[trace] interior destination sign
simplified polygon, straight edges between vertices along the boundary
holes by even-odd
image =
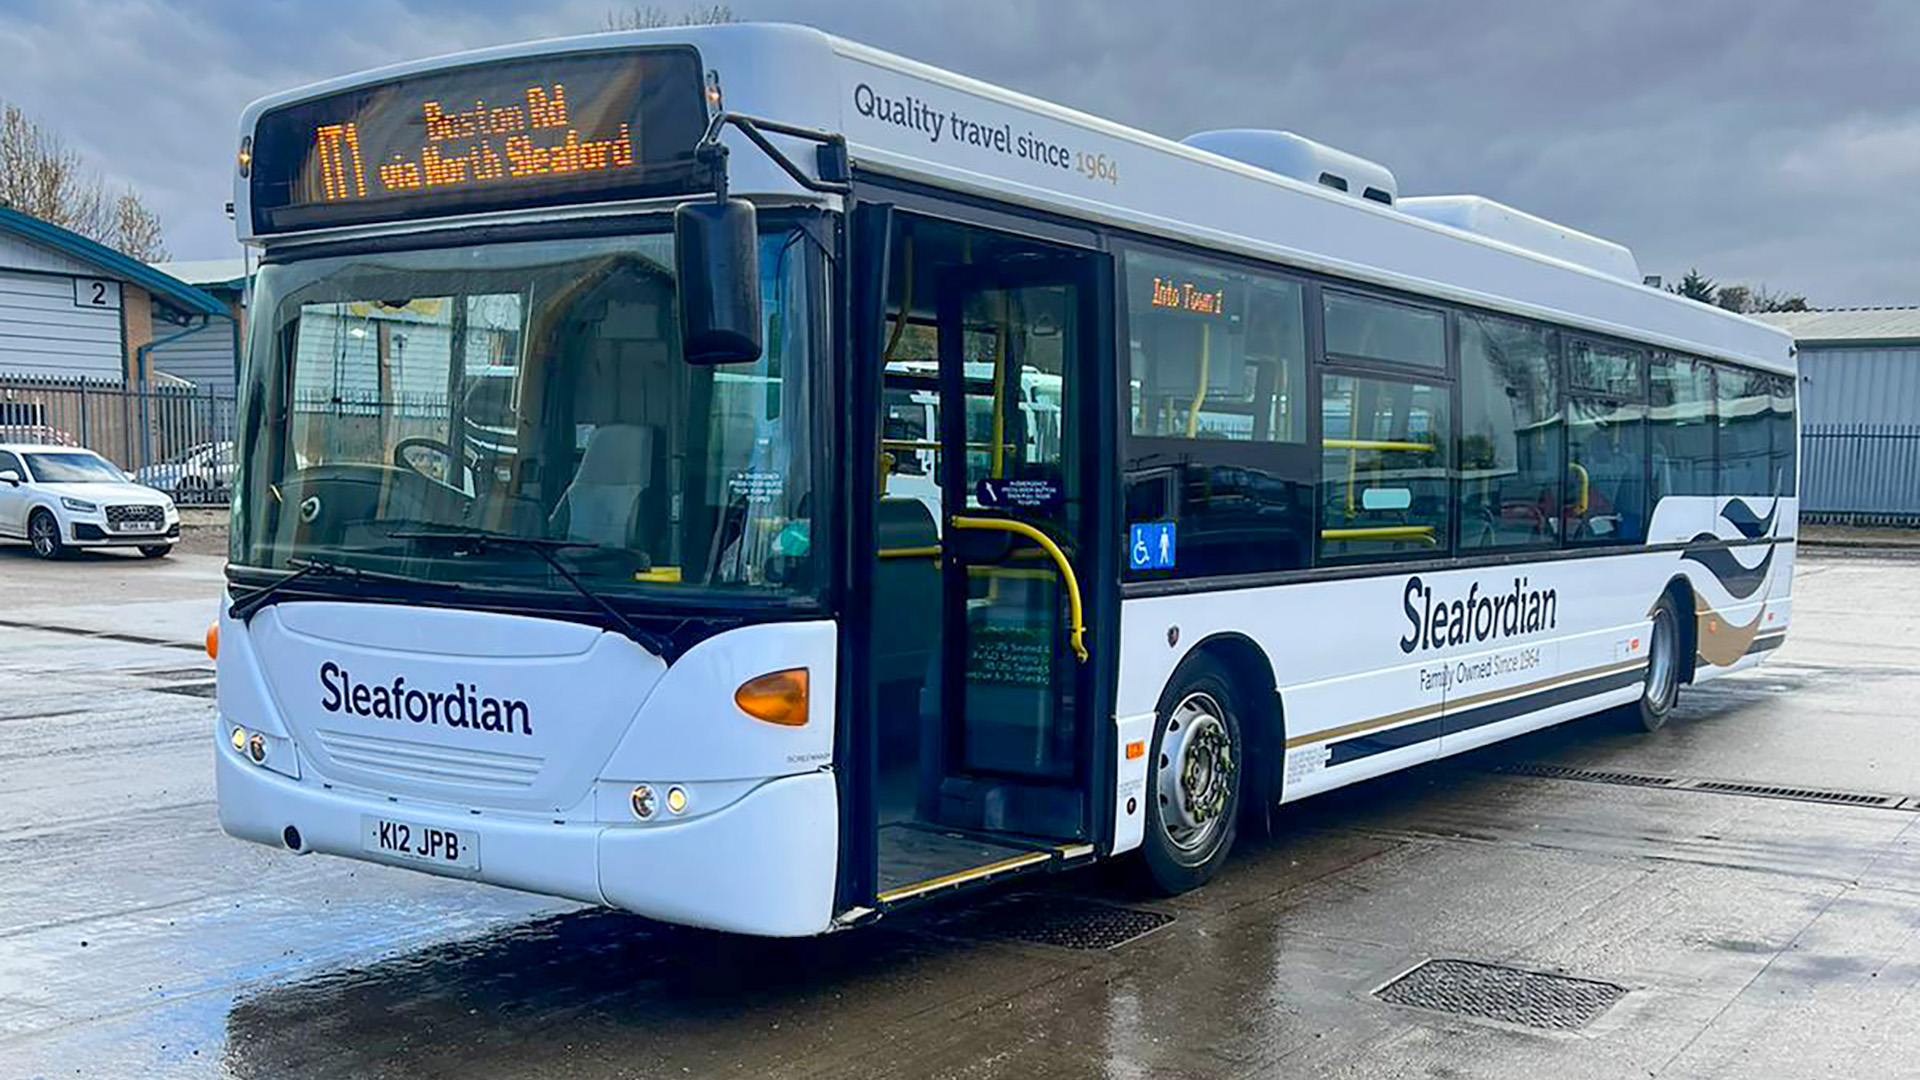
[[[692,49],[676,47],[516,59],[395,80],[273,110],[257,123],[252,160],[252,194],[256,228],[263,232],[451,213],[694,192],[704,186],[692,153],[707,120],[699,61]]]

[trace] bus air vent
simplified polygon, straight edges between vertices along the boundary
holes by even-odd
[[[1480,196],[1471,195],[1413,196],[1398,200],[1396,206],[1403,213],[1638,284],[1643,280],[1633,254],[1627,247],[1533,215]]]
[[[1397,199],[1397,183],[1392,172],[1383,165],[1290,132],[1259,129],[1228,129],[1196,133],[1182,140],[1183,145],[1206,151],[1267,171],[1349,194],[1360,192],[1365,199],[1391,206]]]

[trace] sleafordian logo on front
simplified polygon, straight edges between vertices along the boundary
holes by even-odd
[[[320,706],[327,711],[369,718],[532,735],[529,706],[525,701],[500,699],[482,694],[478,686],[456,681],[450,691],[421,690],[407,685],[405,676],[396,676],[390,683],[372,684],[354,681],[348,671],[329,661],[318,670],[323,693]]]
[[[1481,592],[1480,583],[1474,582],[1464,597],[1436,598],[1435,592],[1416,575],[1408,580],[1403,596],[1404,612],[1412,630],[1398,642],[1403,653],[1483,642],[1555,628],[1557,621],[1557,593],[1553,588],[1533,589],[1526,577],[1514,577],[1511,590]]]

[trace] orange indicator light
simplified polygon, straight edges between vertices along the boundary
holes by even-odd
[[[1145,757],[1145,740],[1135,740],[1126,744],[1125,753],[1126,759],[1130,761]]]
[[[796,668],[769,673],[749,680],[736,689],[735,702],[743,712],[756,719],[783,726],[804,726],[808,720],[808,668]]]

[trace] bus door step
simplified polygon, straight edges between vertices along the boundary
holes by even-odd
[[[1048,869],[1051,865],[1064,860],[1080,860],[1092,854],[1092,846],[1079,841],[1055,845],[1044,842],[1003,839],[915,823],[893,823],[879,829],[879,855],[878,900],[882,905],[896,905],[968,886]]]

